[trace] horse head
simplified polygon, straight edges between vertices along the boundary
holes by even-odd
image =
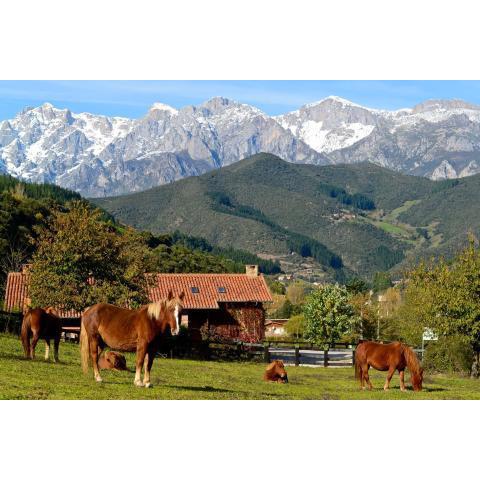
[[[275,360],[269,364],[264,375],[264,379],[270,381],[275,381],[281,383],[288,383],[288,377],[283,362],[280,360]]]
[[[411,374],[411,378],[412,386],[414,391],[420,391],[422,390],[423,376],[424,370],[420,366],[419,371]]]
[[[178,296],[174,296],[171,289],[168,294],[167,298],[165,302],[165,318],[164,320],[169,327],[171,332],[173,336],[178,335],[180,329],[180,316],[183,306],[183,302],[185,295],[183,291]]]

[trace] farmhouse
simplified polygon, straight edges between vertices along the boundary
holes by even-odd
[[[245,274],[151,274],[150,288],[148,294],[150,301],[154,302],[167,297],[170,289],[176,296],[183,291],[185,295],[181,323],[190,330],[192,338],[198,340],[205,336],[225,338],[254,342],[262,341],[265,336],[265,312],[263,303],[272,301],[271,294],[263,276],[259,274],[257,265],[247,265]],[[28,296],[28,271],[8,273],[5,301],[5,309],[9,311],[18,310],[25,311],[30,303]],[[80,312],[61,312],[61,317],[79,319]]]
[[[265,335],[268,337],[282,336],[286,334],[285,325],[289,319],[266,319],[265,322]]]

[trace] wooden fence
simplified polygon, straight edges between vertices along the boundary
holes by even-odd
[[[0,310],[0,332],[16,334],[19,335],[20,333],[23,316],[21,313],[13,312],[9,312]]]

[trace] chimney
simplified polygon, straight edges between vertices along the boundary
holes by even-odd
[[[246,265],[246,275],[249,277],[256,277],[260,274],[259,273],[258,265]]]

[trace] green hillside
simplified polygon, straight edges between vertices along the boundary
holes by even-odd
[[[28,183],[17,180],[9,176],[0,175],[0,298],[3,298],[7,272],[19,270],[24,263],[30,262],[37,246],[38,230],[47,225],[56,210],[67,211],[71,208],[69,202],[83,200],[79,194],[53,185]],[[155,236],[148,232],[141,233],[156,258],[156,264],[162,272],[243,272],[245,263],[257,263],[264,273],[277,273],[281,270],[277,262],[266,259],[260,259],[249,252],[227,248],[222,249],[209,244],[204,240],[183,235],[178,232],[173,232],[160,236]],[[102,223],[106,222],[121,235],[126,228],[120,224],[108,213],[104,212],[100,217]],[[91,209],[98,208],[91,203]]]
[[[371,278],[376,271],[388,270],[400,264],[411,255],[428,249],[439,238],[432,233],[431,239],[414,223],[410,224],[406,216],[413,215],[425,200],[450,188],[446,182],[433,182],[427,179],[400,174],[369,163],[365,164],[330,166],[299,165],[286,162],[270,154],[259,154],[224,168],[138,193],[117,197],[93,200],[126,224],[160,233],[176,230],[186,234],[204,238],[214,245],[225,248],[230,247],[246,250],[264,257],[280,260],[283,268],[301,271],[307,276],[341,279],[353,275]]]

